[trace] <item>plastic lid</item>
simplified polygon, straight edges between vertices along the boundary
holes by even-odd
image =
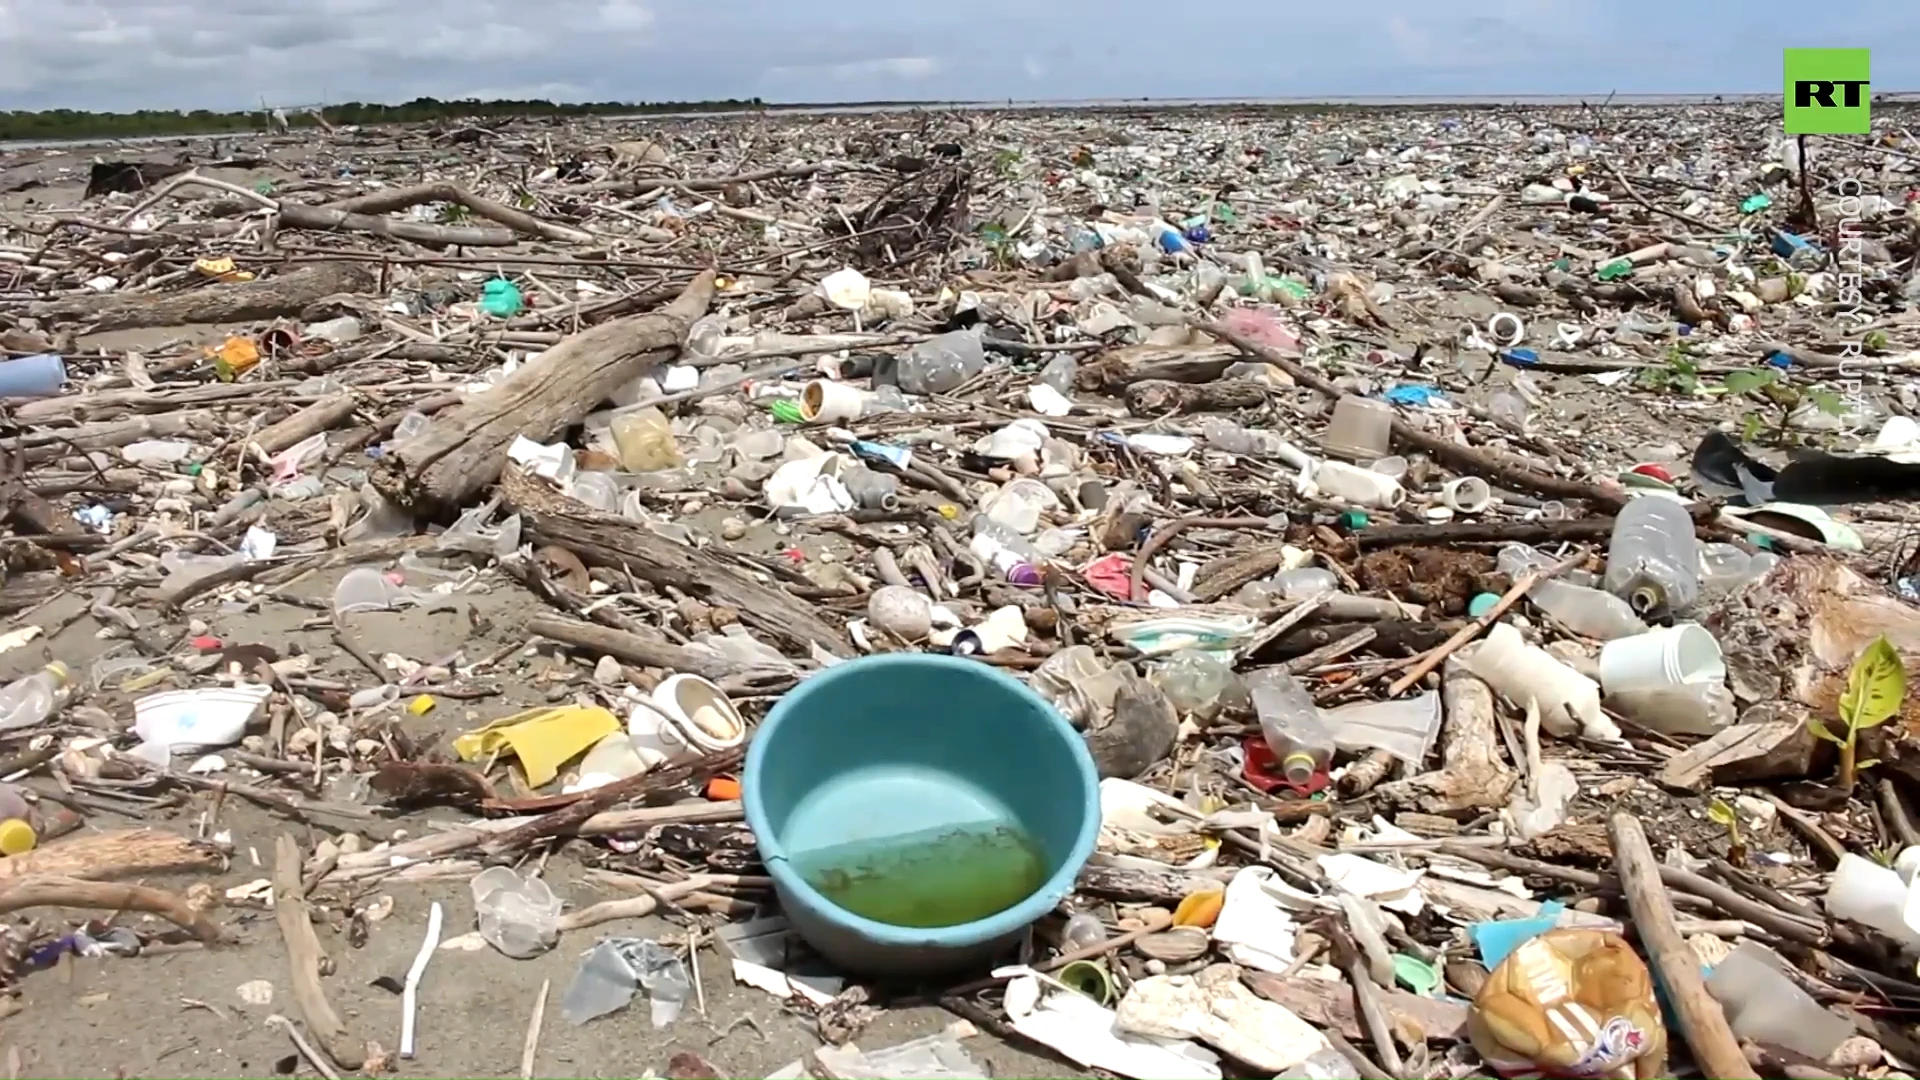
[[[37,843],[37,837],[29,822],[16,818],[11,818],[0,822],[0,854],[7,856],[15,856],[33,850]]]
[[[64,663],[56,660],[45,665],[45,670],[54,673],[57,679],[64,684],[71,681],[71,671]]]
[[[1282,762],[1282,770],[1288,781],[1296,786],[1303,786],[1310,782],[1318,768],[1315,758],[1311,754],[1297,752],[1287,755]]]

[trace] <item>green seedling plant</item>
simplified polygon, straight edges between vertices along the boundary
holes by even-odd
[[[1878,764],[1878,759],[1856,760],[1859,733],[1882,724],[1900,713],[1906,691],[1906,673],[1900,656],[1883,634],[1869,644],[1849,670],[1846,687],[1838,702],[1837,717],[1843,733],[1837,734],[1817,717],[1809,717],[1808,727],[1812,736],[1836,744],[1839,752],[1838,785],[1845,790],[1853,789],[1857,774]]]
[[[1733,807],[1716,797],[1708,804],[1707,815],[1709,819],[1725,828],[1729,840],[1728,861],[1737,865],[1746,862],[1746,850],[1743,837],[1739,827],[1737,814]]]
[[[1640,369],[1635,379],[1636,386],[1646,390],[1690,396],[1701,386],[1697,363],[1678,342],[1667,349],[1660,364]]]
[[[1793,441],[1789,426],[1792,417],[1804,407],[1811,407],[1832,416],[1843,416],[1847,411],[1845,403],[1837,394],[1823,389],[1790,385],[1781,369],[1769,368],[1736,370],[1726,376],[1722,384],[1727,396],[1740,398],[1753,406],[1741,415],[1743,440],[1751,442],[1765,439],[1779,445]]]

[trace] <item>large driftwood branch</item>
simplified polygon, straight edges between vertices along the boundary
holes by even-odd
[[[18,878],[0,888],[0,913],[9,913],[36,906],[76,907],[112,911],[141,911],[159,915],[192,933],[205,944],[217,944],[228,938],[219,924],[195,909],[178,895],[161,889],[138,885],[90,882],[67,877],[37,875]]]
[[[5,882],[14,878],[43,877],[90,880],[138,877],[219,867],[224,860],[220,852],[171,833],[138,829],[71,837],[0,861],[0,888],[6,888]]]
[[[603,513],[562,495],[516,468],[502,476],[501,490],[508,504],[522,516],[523,524],[539,542],[567,548],[588,564],[618,567],[658,587],[671,587],[737,611],[743,624],[785,645],[785,651],[805,655],[813,643],[841,655],[853,655],[853,647],[838,625],[822,617],[813,606],[773,586],[762,584],[742,569],[710,553],[669,540],[619,516]]]
[[[430,245],[445,246],[498,247],[512,246],[521,240],[512,230],[396,220],[376,216],[346,212],[333,208],[286,202],[280,205],[278,220],[281,227],[327,231],[340,231],[365,233]]]
[[[425,203],[446,202],[464,206],[476,215],[501,225],[517,233],[565,243],[590,243],[595,239],[589,232],[546,221],[498,202],[476,195],[451,183],[437,182],[377,192],[331,203],[317,209],[356,215],[379,215]],[[287,208],[282,205],[283,218]]]
[[[1412,805],[1427,813],[1448,814],[1467,810],[1505,806],[1516,775],[1501,757],[1496,704],[1489,686],[1455,662],[1445,668],[1443,690],[1444,720],[1441,769],[1384,785],[1376,792],[1383,800],[1402,805]]]
[[[291,835],[281,834],[276,841],[273,879],[275,916],[284,939],[289,961],[292,994],[312,1034],[326,1054],[345,1069],[358,1071],[366,1062],[365,1048],[357,1043],[326,996],[320,973],[322,950],[314,930],[302,880],[302,861],[296,841]]]
[[[370,293],[375,287],[375,275],[363,265],[355,262],[323,262],[265,279],[231,284],[213,282],[185,292],[169,294],[126,293],[69,297],[33,306],[32,313],[38,318],[87,323],[98,331],[205,324],[237,323],[293,316],[323,298],[342,293]]]
[[[677,355],[693,322],[706,312],[714,292],[714,275],[710,271],[695,278],[677,300],[661,311],[609,322],[565,339],[492,388],[437,414],[426,432],[402,444],[384,460],[373,481],[383,495],[398,505],[429,512],[456,510],[502,474],[508,448],[518,435],[544,442],[575,423],[620,388]]]

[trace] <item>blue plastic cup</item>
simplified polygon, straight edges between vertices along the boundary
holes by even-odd
[[[1069,895],[1096,842],[1100,820],[1097,771],[1082,738],[1056,710],[1021,682],[984,663],[938,654],[901,653],[853,660],[810,677],[778,702],[751,742],[742,780],[745,815],[790,925],[818,952],[847,971],[876,976],[915,976],[992,963],[1035,921]]]

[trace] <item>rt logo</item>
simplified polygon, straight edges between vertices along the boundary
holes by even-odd
[[[1784,49],[1784,112],[1785,132],[1790,135],[1870,135],[1870,49]]]

